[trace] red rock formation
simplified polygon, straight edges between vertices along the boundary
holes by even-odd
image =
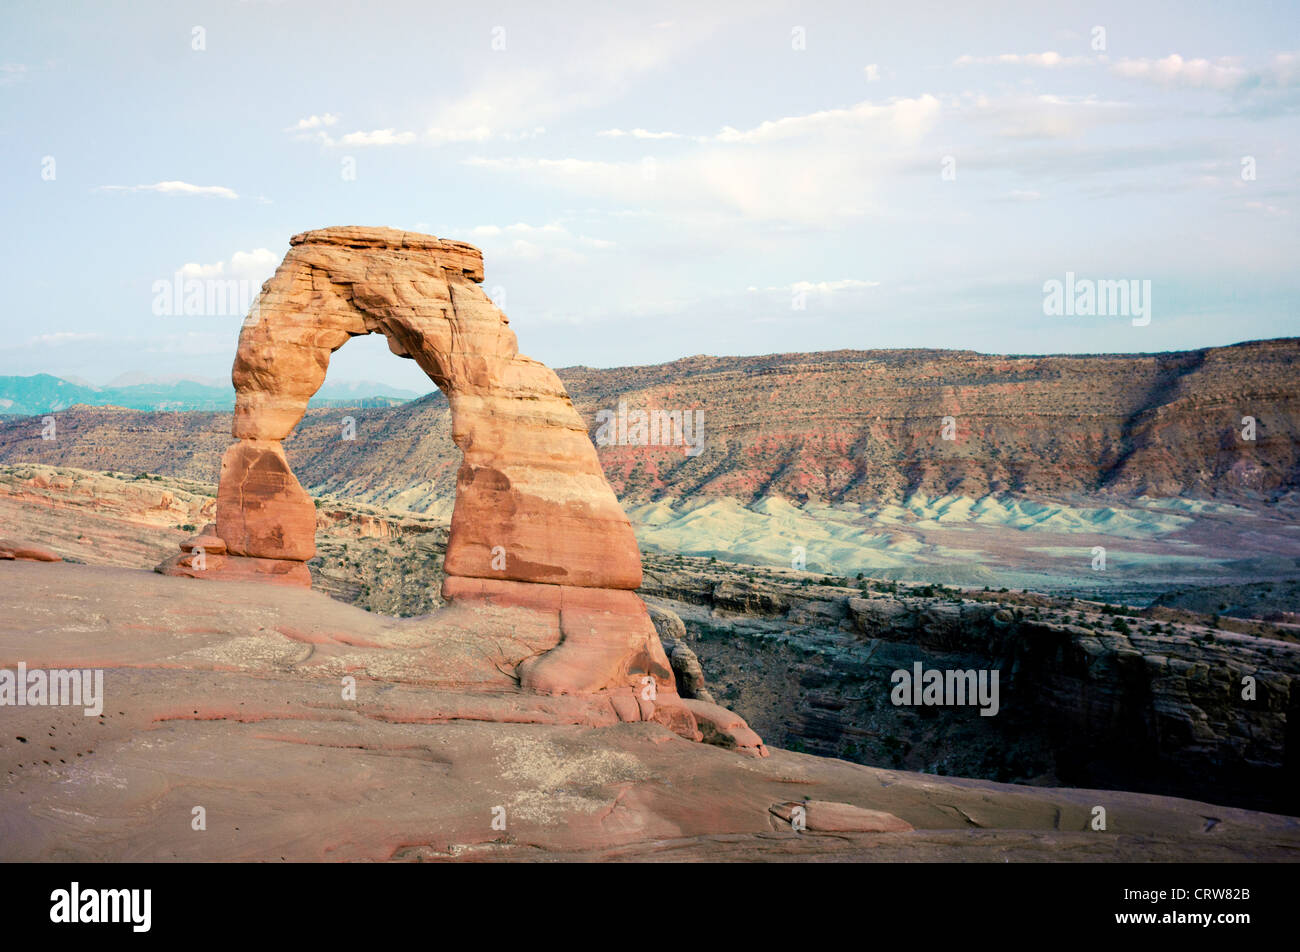
[[[0,537],[0,560],[16,560],[50,562],[60,562],[62,558],[49,550],[20,541]]]
[[[232,435],[244,442],[226,451],[217,528],[233,553],[256,557],[310,559],[312,525],[300,507],[283,503],[304,498],[273,444],[288,435],[323,382],[331,353],[353,336],[382,332],[395,354],[415,360],[448,397],[453,417],[453,440],[463,453],[446,564],[447,574],[600,588],[635,589],[641,580],[639,554],[630,524],[605,480],[584,425],[554,372],[519,353],[507,320],[478,286],[483,277],[481,253],[470,245],[384,228],[331,228],[295,236],[287,255],[244,324],[232,373],[237,396]],[[254,447],[261,451],[251,496],[243,474],[252,472]]]
[[[457,603],[525,607],[558,628],[560,643],[517,665],[521,688],[550,695],[606,693],[621,720],[656,721],[691,739],[702,739],[694,716],[677,695],[672,670],[643,602],[632,592],[641,582],[640,554],[630,525],[604,475],[582,420],[553,370],[520,354],[507,320],[477,285],[483,278],[481,253],[470,245],[391,229],[344,227],[295,235],[288,253],[244,323],[232,372],[237,397],[232,431],[237,440],[222,459],[214,547],[209,529],[158,570],[165,574],[242,579],[255,578],[310,586],[305,562],[314,555],[315,506],[292,474],[279,444],[302,418],[310,399],[324,381],[330,355],[353,336],[382,332],[394,354],[415,360],[447,396],[452,416],[452,439],[462,454],[445,563],[444,595]],[[725,730],[713,732],[728,746],[754,748],[758,742]]]
[[[316,515],[314,503],[291,472],[279,442],[275,440],[242,440],[228,449],[222,461],[217,503],[216,535],[224,541],[226,549],[234,555],[305,562],[314,556]]]

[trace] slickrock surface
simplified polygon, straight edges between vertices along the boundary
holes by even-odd
[[[906,832],[914,829],[911,825],[890,814],[880,811],[864,809],[851,804],[811,800],[807,801],[795,801],[774,805],[769,812],[794,825],[796,808],[803,808],[803,822],[807,830],[814,832],[839,833],[870,832]]]
[[[655,722],[624,723],[607,699],[522,693],[510,669],[555,642],[557,631],[530,611],[479,605],[429,619],[388,619],[337,603],[320,593],[249,583],[195,583],[135,569],[0,563],[0,666],[105,669],[102,717],[71,707],[4,707],[0,752],[0,859],[8,860],[880,860],[1153,860],[1278,861],[1300,857],[1300,821],[1187,800],[1113,792],[1021,787],[871,768],[779,750],[759,759],[688,741]],[[782,814],[803,804],[808,831],[796,833]],[[1106,807],[1107,830],[1090,829],[1096,805]],[[195,807],[203,807],[206,830],[194,830]],[[355,677],[355,700],[345,695],[345,677]]]

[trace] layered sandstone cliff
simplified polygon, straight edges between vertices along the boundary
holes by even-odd
[[[561,369],[558,374],[593,440],[597,436],[599,411],[658,409],[702,412],[702,450],[692,457],[680,446],[607,445],[597,449],[605,476],[624,503],[661,498],[734,497],[747,502],[761,496],[854,503],[895,501],[911,495],[1008,493],[1032,497],[1071,494],[1190,496],[1267,501],[1300,488],[1300,339],[1292,338],[1165,354],[1069,356],[1002,356],[942,350],[848,351],[751,357],[694,357],[656,366]],[[438,393],[395,409],[311,410],[284,446],[305,486],[420,511],[444,504],[455,492],[459,467],[446,398]],[[147,413],[106,408],[75,408],[59,413],[59,440],[43,442],[38,419],[0,421],[0,462],[19,461],[210,479],[225,448],[230,415]],[[339,441],[339,420],[346,413],[356,418],[358,445]],[[1243,417],[1255,418],[1255,440],[1243,439]],[[943,417],[953,417],[953,440],[942,439]]]

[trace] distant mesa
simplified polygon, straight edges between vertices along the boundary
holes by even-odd
[[[49,414],[80,407],[105,409],[114,408],[150,412],[229,412],[234,406],[235,392],[229,383],[179,376],[156,377],[137,372],[120,375],[101,387],[78,378],[38,374],[27,376],[0,376],[0,415],[19,417]],[[395,407],[419,398],[421,393],[374,381],[331,382],[312,398],[311,407],[350,408]]]
[[[290,470],[281,444],[303,417],[309,401],[323,385],[331,354],[353,337],[383,333],[394,355],[414,360],[448,398],[453,440],[462,453],[447,549],[443,593],[453,608],[519,609],[553,621],[558,638],[551,648],[518,665],[520,687],[548,695],[608,693],[621,720],[657,721],[694,740],[703,736],[695,714],[679,699],[670,664],[644,605],[634,593],[642,581],[640,556],[633,530],[603,472],[586,428],[554,371],[520,353],[506,317],[478,286],[483,279],[483,255],[470,244],[386,228],[337,227],[298,234],[242,330],[231,376],[236,393],[232,444],[222,459],[215,524],[157,570],[166,574],[208,579],[251,579],[310,586],[306,562],[314,556],[315,506]],[[714,731],[738,749],[765,754],[760,741],[727,722]]]

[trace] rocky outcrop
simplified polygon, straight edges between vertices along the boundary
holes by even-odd
[[[18,560],[44,562],[55,562],[62,561],[61,557],[49,550],[26,542],[10,539],[0,538],[0,560]]]
[[[679,693],[683,698],[700,700],[715,705],[716,700],[709,690],[700,661],[687,642],[688,635],[682,619],[673,612],[664,608],[651,605],[648,610],[673,670]]]
[[[560,642],[517,666],[520,687],[544,695],[608,693],[621,719],[662,722],[684,736],[699,739],[694,717],[677,696],[673,672],[643,603],[632,591],[642,583],[640,553],[629,521],[606,480],[583,422],[554,371],[520,354],[507,320],[478,285],[484,279],[481,253],[471,245],[392,229],[344,227],[300,233],[244,323],[232,372],[236,396],[232,433],[237,440],[222,458],[215,533],[225,545],[219,554],[193,540],[159,571],[199,578],[255,578],[310,586],[306,563],[315,553],[316,506],[297,482],[280,445],[302,418],[309,401],[324,381],[331,354],[356,335],[383,333],[393,354],[416,361],[449,401],[453,442],[462,454],[445,557],[442,595],[450,601],[527,608],[558,630]]]

